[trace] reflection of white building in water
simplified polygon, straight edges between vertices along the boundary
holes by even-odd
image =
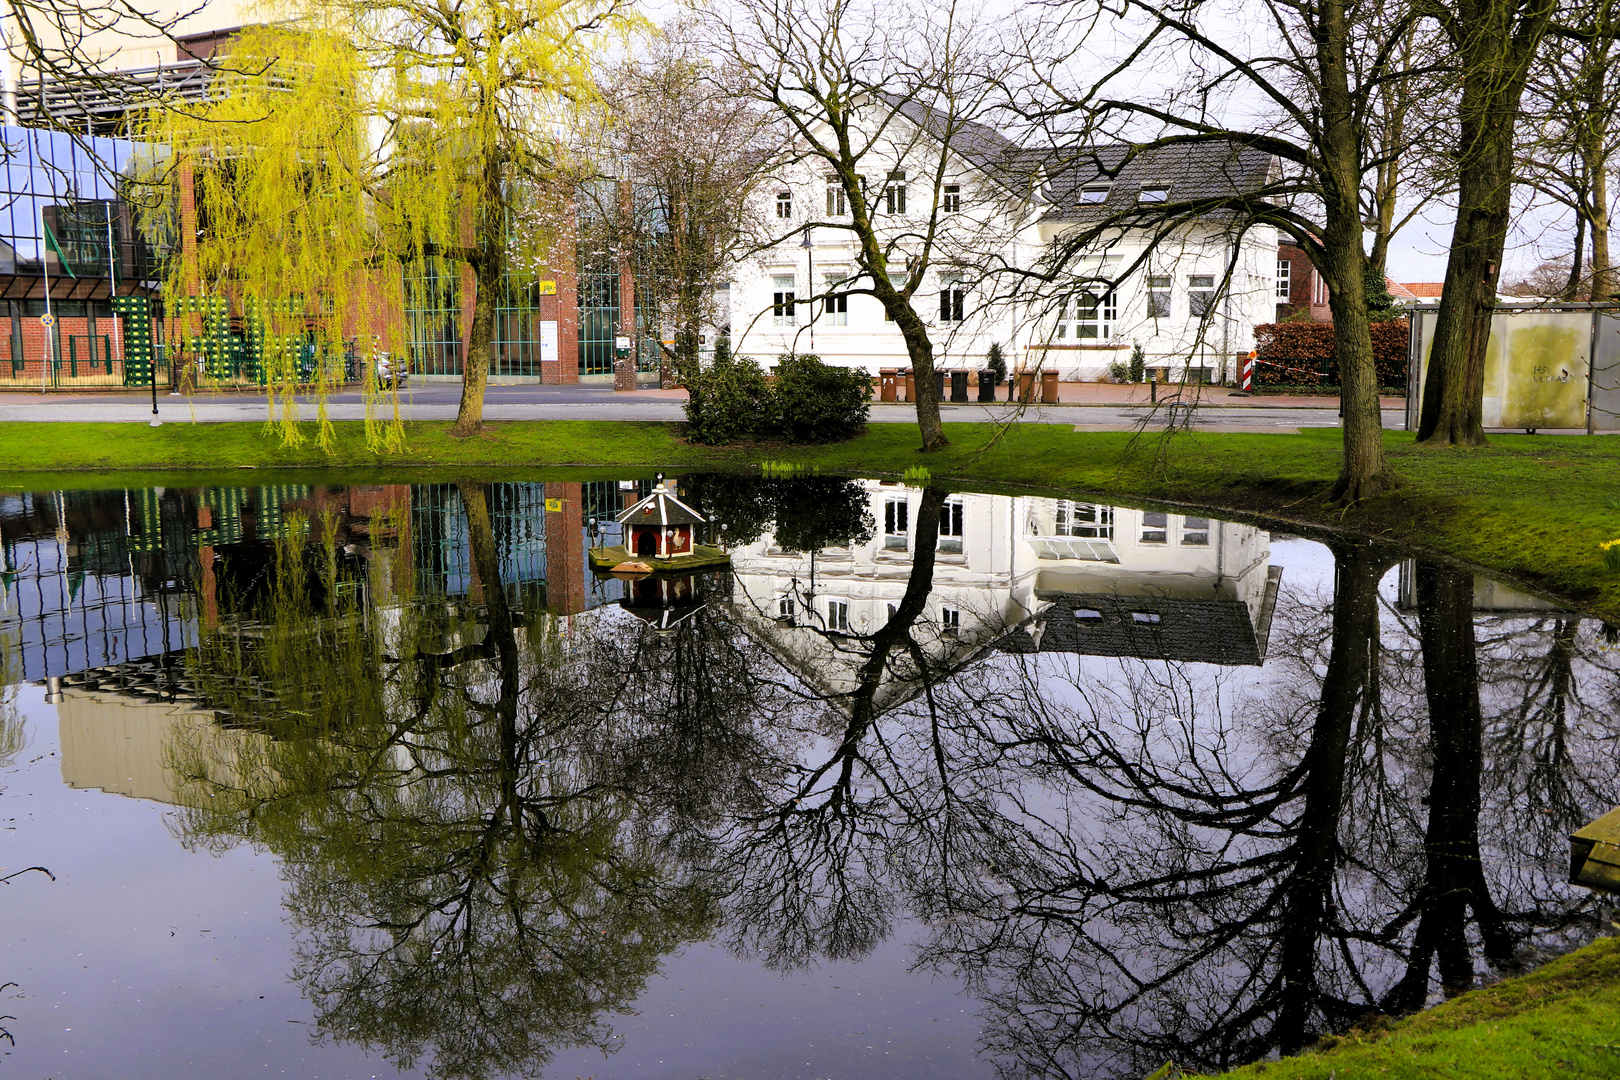
[[[871,635],[880,630],[904,598],[918,542],[938,544],[932,586],[914,634],[937,662],[958,663],[983,647],[1229,664],[1258,664],[1263,660],[1281,569],[1269,566],[1270,534],[1251,526],[1195,516],[1042,497],[964,494],[947,497],[937,538],[917,537],[912,529],[922,492],[893,483],[866,481],[875,529],[868,543],[804,554],[782,551],[770,535],[732,552],[737,581],[736,605],[754,611],[756,631],[799,666],[830,678],[830,665],[853,674],[863,650],[841,646],[840,635]]]

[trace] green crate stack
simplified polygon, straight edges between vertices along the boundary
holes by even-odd
[[[155,363],[155,350],[152,335],[151,299],[143,296],[114,296],[111,301],[111,309],[123,322],[124,384],[131,386],[148,386],[152,382]]]
[[[189,337],[190,349],[204,359],[206,375],[216,379],[227,379],[231,373],[233,348],[231,343],[229,314],[223,296],[183,297],[178,307],[181,314],[198,314],[202,316],[203,334]]]

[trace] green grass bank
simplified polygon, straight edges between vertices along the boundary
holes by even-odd
[[[1620,939],[1607,938],[1553,961],[1527,975],[1464,994],[1435,1008],[1392,1022],[1374,1023],[1341,1037],[1324,1039],[1313,1051],[1278,1061],[1253,1064],[1221,1075],[1224,1080],[1408,1080],[1453,1077],[1475,1080],[1534,1080],[1541,1077],[1592,1078],[1620,1076]]]
[[[1321,495],[1337,472],[1340,434],[1335,428],[1283,434],[1192,433],[1166,437],[1116,432],[1077,432],[1067,425],[1028,424],[1014,427],[997,441],[991,424],[947,424],[950,449],[922,455],[914,427],[876,423],[858,440],[827,446],[698,446],[685,443],[673,423],[547,421],[494,423],[481,438],[452,439],[446,423],[408,423],[404,450],[391,454],[368,451],[360,423],[338,423],[335,445],[327,452],[307,444],[289,449],[260,424],[0,424],[0,485],[14,489],[165,484],[243,483],[243,470],[298,470],[368,481],[417,479],[426,468],[443,475],[519,478],[566,466],[602,469],[607,476],[665,470],[752,469],[765,460],[801,463],[828,472],[896,476],[920,464],[937,480],[971,486],[1028,485],[1130,500],[1155,500],[1261,516],[1277,523],[1340,528],[1437,552],[1537,588],[1620,622],[1620,577],[1605,570],[1598,544],[1620,536],[1620,438],[1504,435],[1479,450],[1418,448],[1406,432],[1385,435],[1391,461],[1407,482],[1401,489],[1345,512],[1326,506]]]

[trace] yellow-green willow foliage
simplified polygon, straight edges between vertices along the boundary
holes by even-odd
[[[379,421],[371,339],[403,359],[409,345],[402,310],[459,307],[459,285],[475,287],[456,432],[469,435],[480,427],[498,307],[509,285],[520,291],[572,232],[571,116],[595,99],[591,60],[607,30],[629,26],[617,0],[340,0],[277,11],[235,41],[216,83],[222,93],[204,105],[152,112],[142,137],[169,150],[162,170],[177,192],[192,184],[197,216],[174,196],[149,210],[149,230],[198,237],[173,257],[166,284],[172,334],[188,342],[223,301],[243,314],[250,341],[262,337],[273,410],[287,442],[299,439],[291,405],[306,339],[331,358],[331,370],[317,364],[321,445],[332,438],[323,399],[342,363],[345,339],[355,339],[367,390],[368,439],[373,446],[397,445],[402,436],[396,402],[389,423]]]

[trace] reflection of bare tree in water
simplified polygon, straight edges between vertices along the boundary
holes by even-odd
[[[897,748],[877,729],[879,691],[889,684],[927,682],[930,664],[912,635],[932,587],[939,522],[946,492],[932,487],[923,490],[915,519],[916,544],[905,594],[887,622],[867,639],[840,635],[839,647],[861,656],[852,691],[831,701],[846,720],[819,746],[805,747],[805,760],[785,766],[775,803],[738,819],[720,876],[735,883],[726,909],[735,947],[758,953],[772,967],[790,967],[818,957],[851,958],[865,953],[888,933],[897,897],[890,854],[901,833],[912,836],[919,823],[907,823],[907,794],[891,785]]]

